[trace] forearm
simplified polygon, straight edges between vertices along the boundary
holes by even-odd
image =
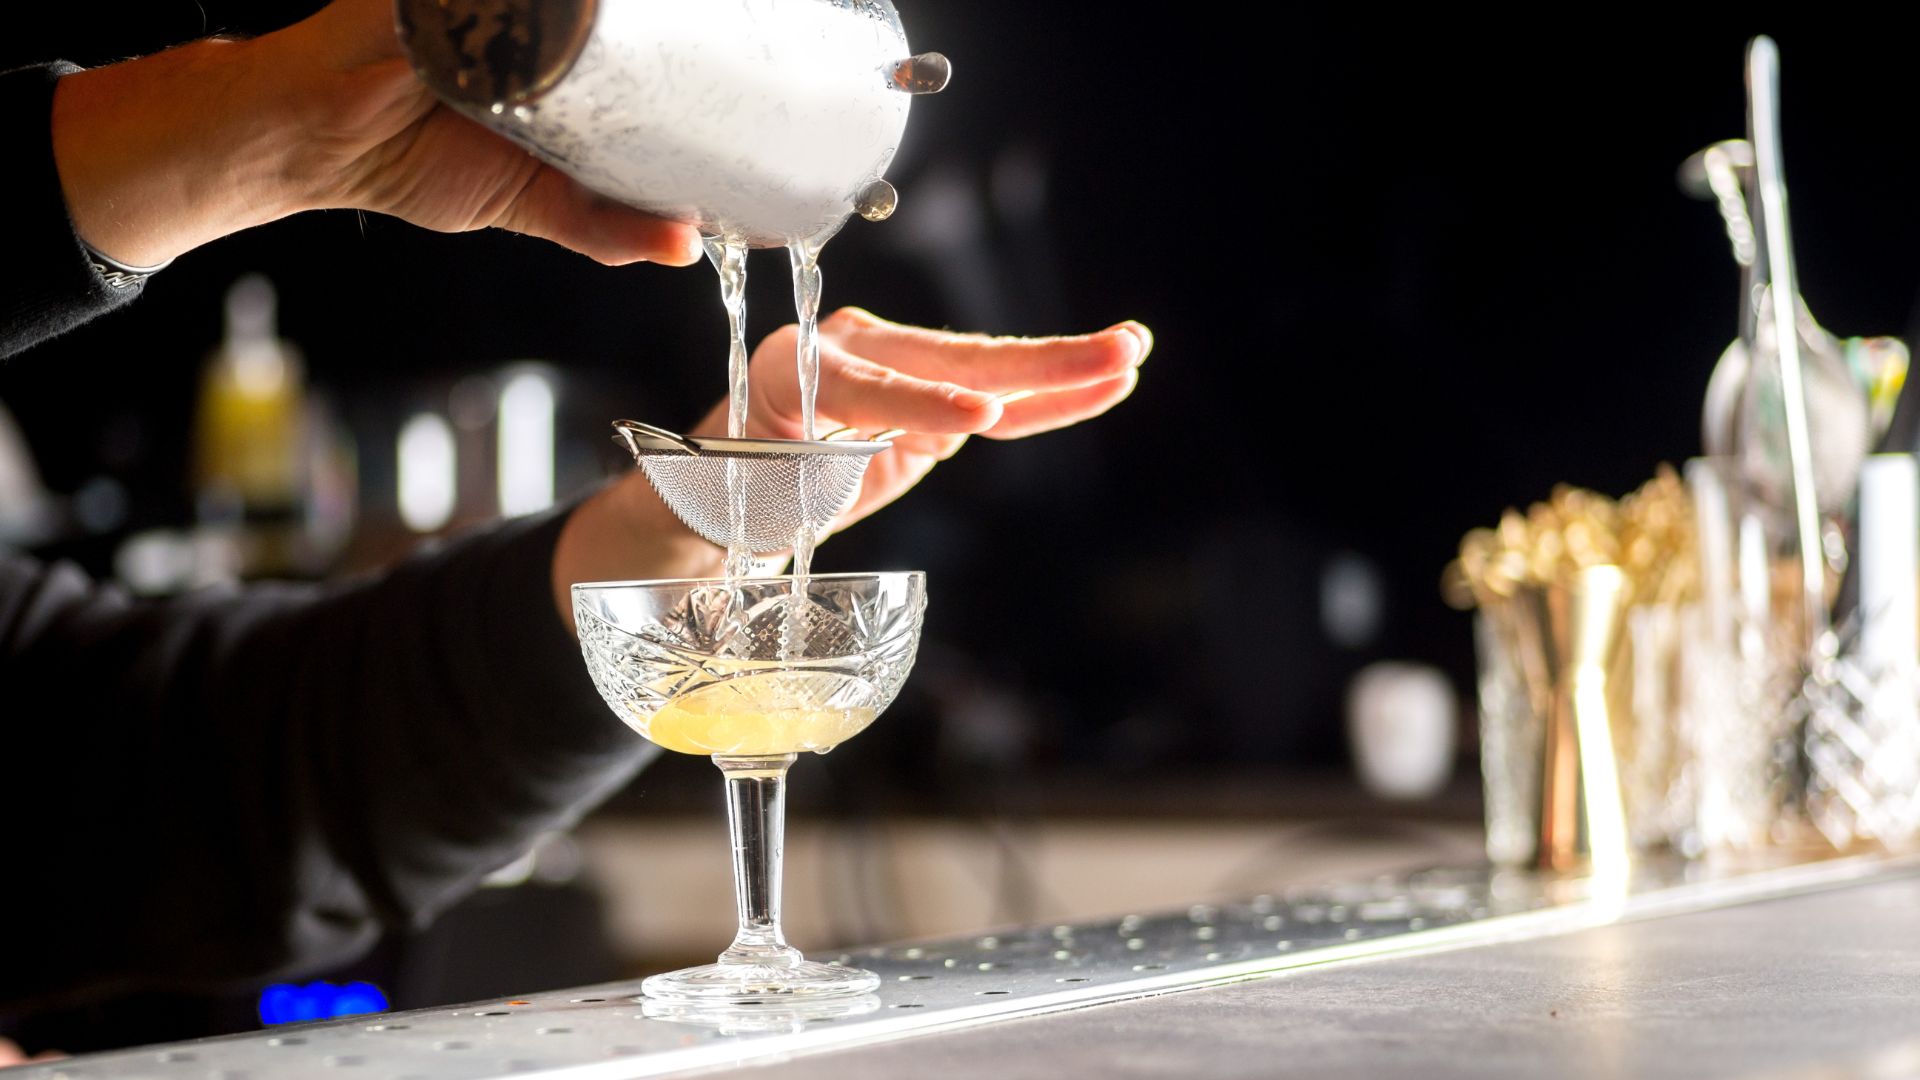
[[[551,580],[554,604],[566,627],[573,627],[570,589],[575,582],[683,578],[715,576],[723,569],[724,551],[697,536],[675,518],[639,474],[630,474],[582,503],[570,516],[555,546]]]
[[[136,266],[157,265],[226,234],[283,217],[304,208],[308,200],[292,169],[299,140],[288,129],[291,113],[273,91],[277,43],[272,36],[252,41],[202,40],[143,58],[65,76],[55,91],[52,114],[53,151],[69,213],[80,239],[114,260]]]
[[[418,923],[625,781],[648,751],[597,699],[573,640],[549,609],[549,570],[560,521],[535,519],[480,533],[409,561],[383,577],[331,590],[278,586],[141,604],[66,571],[0,555],[0,684],[7,687],[0,757],[22,766],[0,792],[0,814],[28,825],[10,855],[37,886],[21,892],[17,923],[31,930],[0,970],[0,1004],[141,984],[212,985],[340,961],[371,942],[382,924]]]

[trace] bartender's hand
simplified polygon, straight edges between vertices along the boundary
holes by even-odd
[[[0,1038],[0,1068],[18,1065],[61,1060],[67,1056],[54,1051],[47,1051],[31,1056],[26,1055],[16,1043],[9,1039]]]
[[[79,235],[95,249],[122,263],[151,267],[224,235],[308,209],[351,208],[392,214],[434,230],[451,232],[496,227],[551,239],[606,264],[651,261],[686,266],[701,257],[697,231],[599,197],[515,145],[442,106],[411,72],[398,44],[391,0],[337,0],[304,22],[254,40],[207,40],[63,78],[56,89],[52,121],[53,149],[69,211]]]
[[[906,428],[868,467],[855,502],[833,525],[841,529],[901,495],[974,434],[1007,440],[1052,430],[1099,415],[1129,396],[1154,340],[1145,325],[1131,321],[1088,335],[1039,338],[991,337],[899,325],[857,308],[843,308],[821,322],[822,349],[816,435],[849,425],[869,435],[891,428]],[[637,469],[585,502],[570,518],[557,545],[553,571],[556,605],[571,626],[570,585],[581,581],[710,576],[720,572],[724,553],[689,530],[668,511]],[[767,337],[751,357],[748,435],[797,439],[801,434],[795,351],[796,330],[791,325]],[[726,407],[722,401],[691,433],[725,435]],[[1026,390],[1030,396],[1001,401]]]

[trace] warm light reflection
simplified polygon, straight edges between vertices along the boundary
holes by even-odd
[[[499,510],[504,515],[526,514],[545,509],[553,503],[555,482],[554,427],[555,396],[550,377],[541,371],[524,371],[512,376],[504,385],[499,396],[497,481]]]
[[[420,413],[409,419],[401,430],[397,447],[398,504],[400,515],[407,527],[417,532],[432,532],[446,525],[454,512],[456,495],[456,454],[453,432],[446,420],[434,413]]]

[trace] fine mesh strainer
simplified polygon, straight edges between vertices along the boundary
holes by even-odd
[[[886,441],[745,439],[685,436],[640,422],[615,420],[616,439],[628,448],[660,497],[681,521],[704,538],[720,546],[758,554],[788,549],[803,526],[819,534],[852,502],[871,457],[889,446]],[[737,477],[742,497],[738,506],[729,502],[729,476]]]

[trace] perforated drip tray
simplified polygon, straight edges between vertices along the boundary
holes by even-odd
[[[1914,857],[1860,857],[1733,874],[1681,863],[1640,866],[1631,881],[1608,885],[1475,868],[1443,869],[1169,912],[876,948],[827,957],[881,974],[878,993],[838,1004],[681,1012],[638,999],[638,981],[465,1005],[284,1027],[257,1033],[82,1057],[8,1074],[24,1077],[167,1077],[218,1078],[347,1077],[475,1078],[513,1075],[579,1079],[666,1075],[729,1066],[1271,975],[1315,966],[1545,936],[1618,921],[1694,911],[1915,872]]]

